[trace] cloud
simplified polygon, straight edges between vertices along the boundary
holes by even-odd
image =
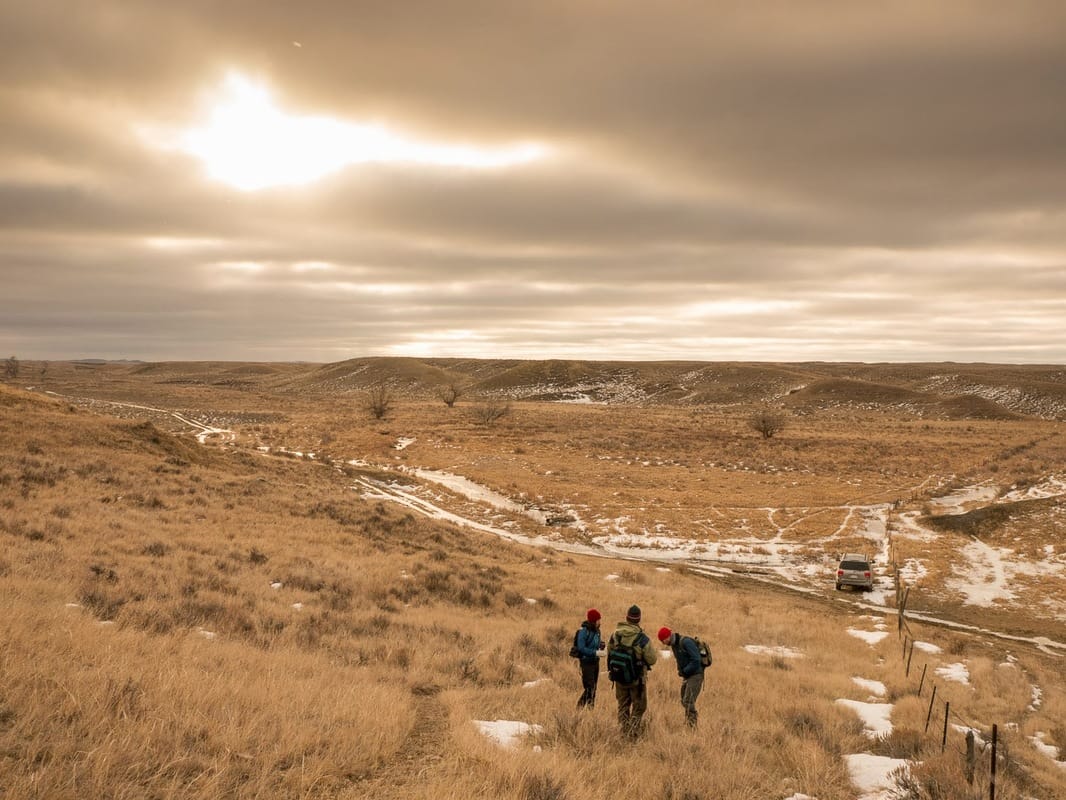
[[[1055,330],[1066,291],[1066,109],[1060,97],[1066,66],[1062,4],[1024,1],[992,16],[965,2],[864,5],[822,1],[794,8],[713,3],[447,3],[426,7],[335,3],[100,3],[8,4],[0,11],[0,123],[0,338],[25,357],[82,354],[143,357],[330,358],[389,352],[531,356],[548,354],[623,357],[1064,360]],[[286,112],[351,125],[384,124],[424,141],[459,143],[543,142],[552,157],[489,171],[406,163],[351,164],[307,186],[240,193],[212,180],[195,157],[151,144],[144,130],[185,130],[202,122],[206,99],[232,69],[266,83]]]

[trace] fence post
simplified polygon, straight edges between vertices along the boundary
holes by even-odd
[[[990,800],[995,800],[995,791],[997,760],[997,750],[998,726],[993,723],[992,730],[991,759],[990,788],[990,792],[989,796]]]
[[[902,659],[906,658],[907,647],[909,635],[904,634],[903,639],[901,658]]]
[[[966,735],[966,774],[968,785],[972,787],[974,780],[976,753],[975,750],[975,738],[973,730],[969,729]]]
[[[911,660],[913,656],[914,644],[914,640],[911,640],[909,652],[907,659],[906,669],[905,673],[905,677],[909,677],[909,672],[911,664]]]
[[[924,681],[926,676],[927,664],[923,664],[923,668],[918,693],[919,697],[921,696],[924,684]]]
[[[927,717],[925,725],[925,732],[927,733],[936,696],[936,692],[937,688],[934,683],[929,708],[927,713]]]
[[[946,742],[949,716],[950,702],[946,702],[945,705],[941,752],[943,753],[946,747]]]

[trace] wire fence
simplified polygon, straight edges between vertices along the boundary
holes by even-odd
[[[912,589],[901,576],[893,542],[889,549],[889,560],[893,569],[901,660],[906,679],[917,682],[917,696],[929,698],[923,733],[926,743],[938,744],[940,753],[955,752],[962,758],[966,779],[970,786],[974,788],[979,771],[983,781],[987,762],[988,798],[995,800],[998,769],[1007,765],[1005,742],[1000,742],[999,725],[993,723],[989,731],[969,720],[945,695],[932,676],[928,674],[929,661],[919,664],[914,661],[917,639],[906,616]],[[954,730],[963,735],[963,740],[949,739],[951,720],[955,721]],[[919,660],[924,652],[919,648]]]

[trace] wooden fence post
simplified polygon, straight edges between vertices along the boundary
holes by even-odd
[[[925,725],[925,731],[927,734],[933,708],[935,701],[937,688],[934,683],[929,708],[927,713],[927,717]]]
[[[906,668],[905,673],[905,677],[909,677],[909,672],[913,655],[914,645],[914,640],[912,639],[910,644],[909,655],[908,653]]]
[[[976,755],[975,746],[975,738],[973,730],[969,729],[966,735],[966,774],[968,785],[972,787],[974,780]]]
[[[997,750],[998,726],[993,723],[992,730],[991,757],[990,792],[989,796],[990,800],[995,800],[995,790],[997,763]]]
[[[927,664],[923,664],[923,668],[918,693],[919,697],[921,696],[924,684],[924,681],[926,676]]]

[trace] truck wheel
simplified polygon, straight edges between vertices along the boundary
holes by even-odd
[[[837,583],[835,587],[837,591],[840,591],[841,589],[841,584]]]

